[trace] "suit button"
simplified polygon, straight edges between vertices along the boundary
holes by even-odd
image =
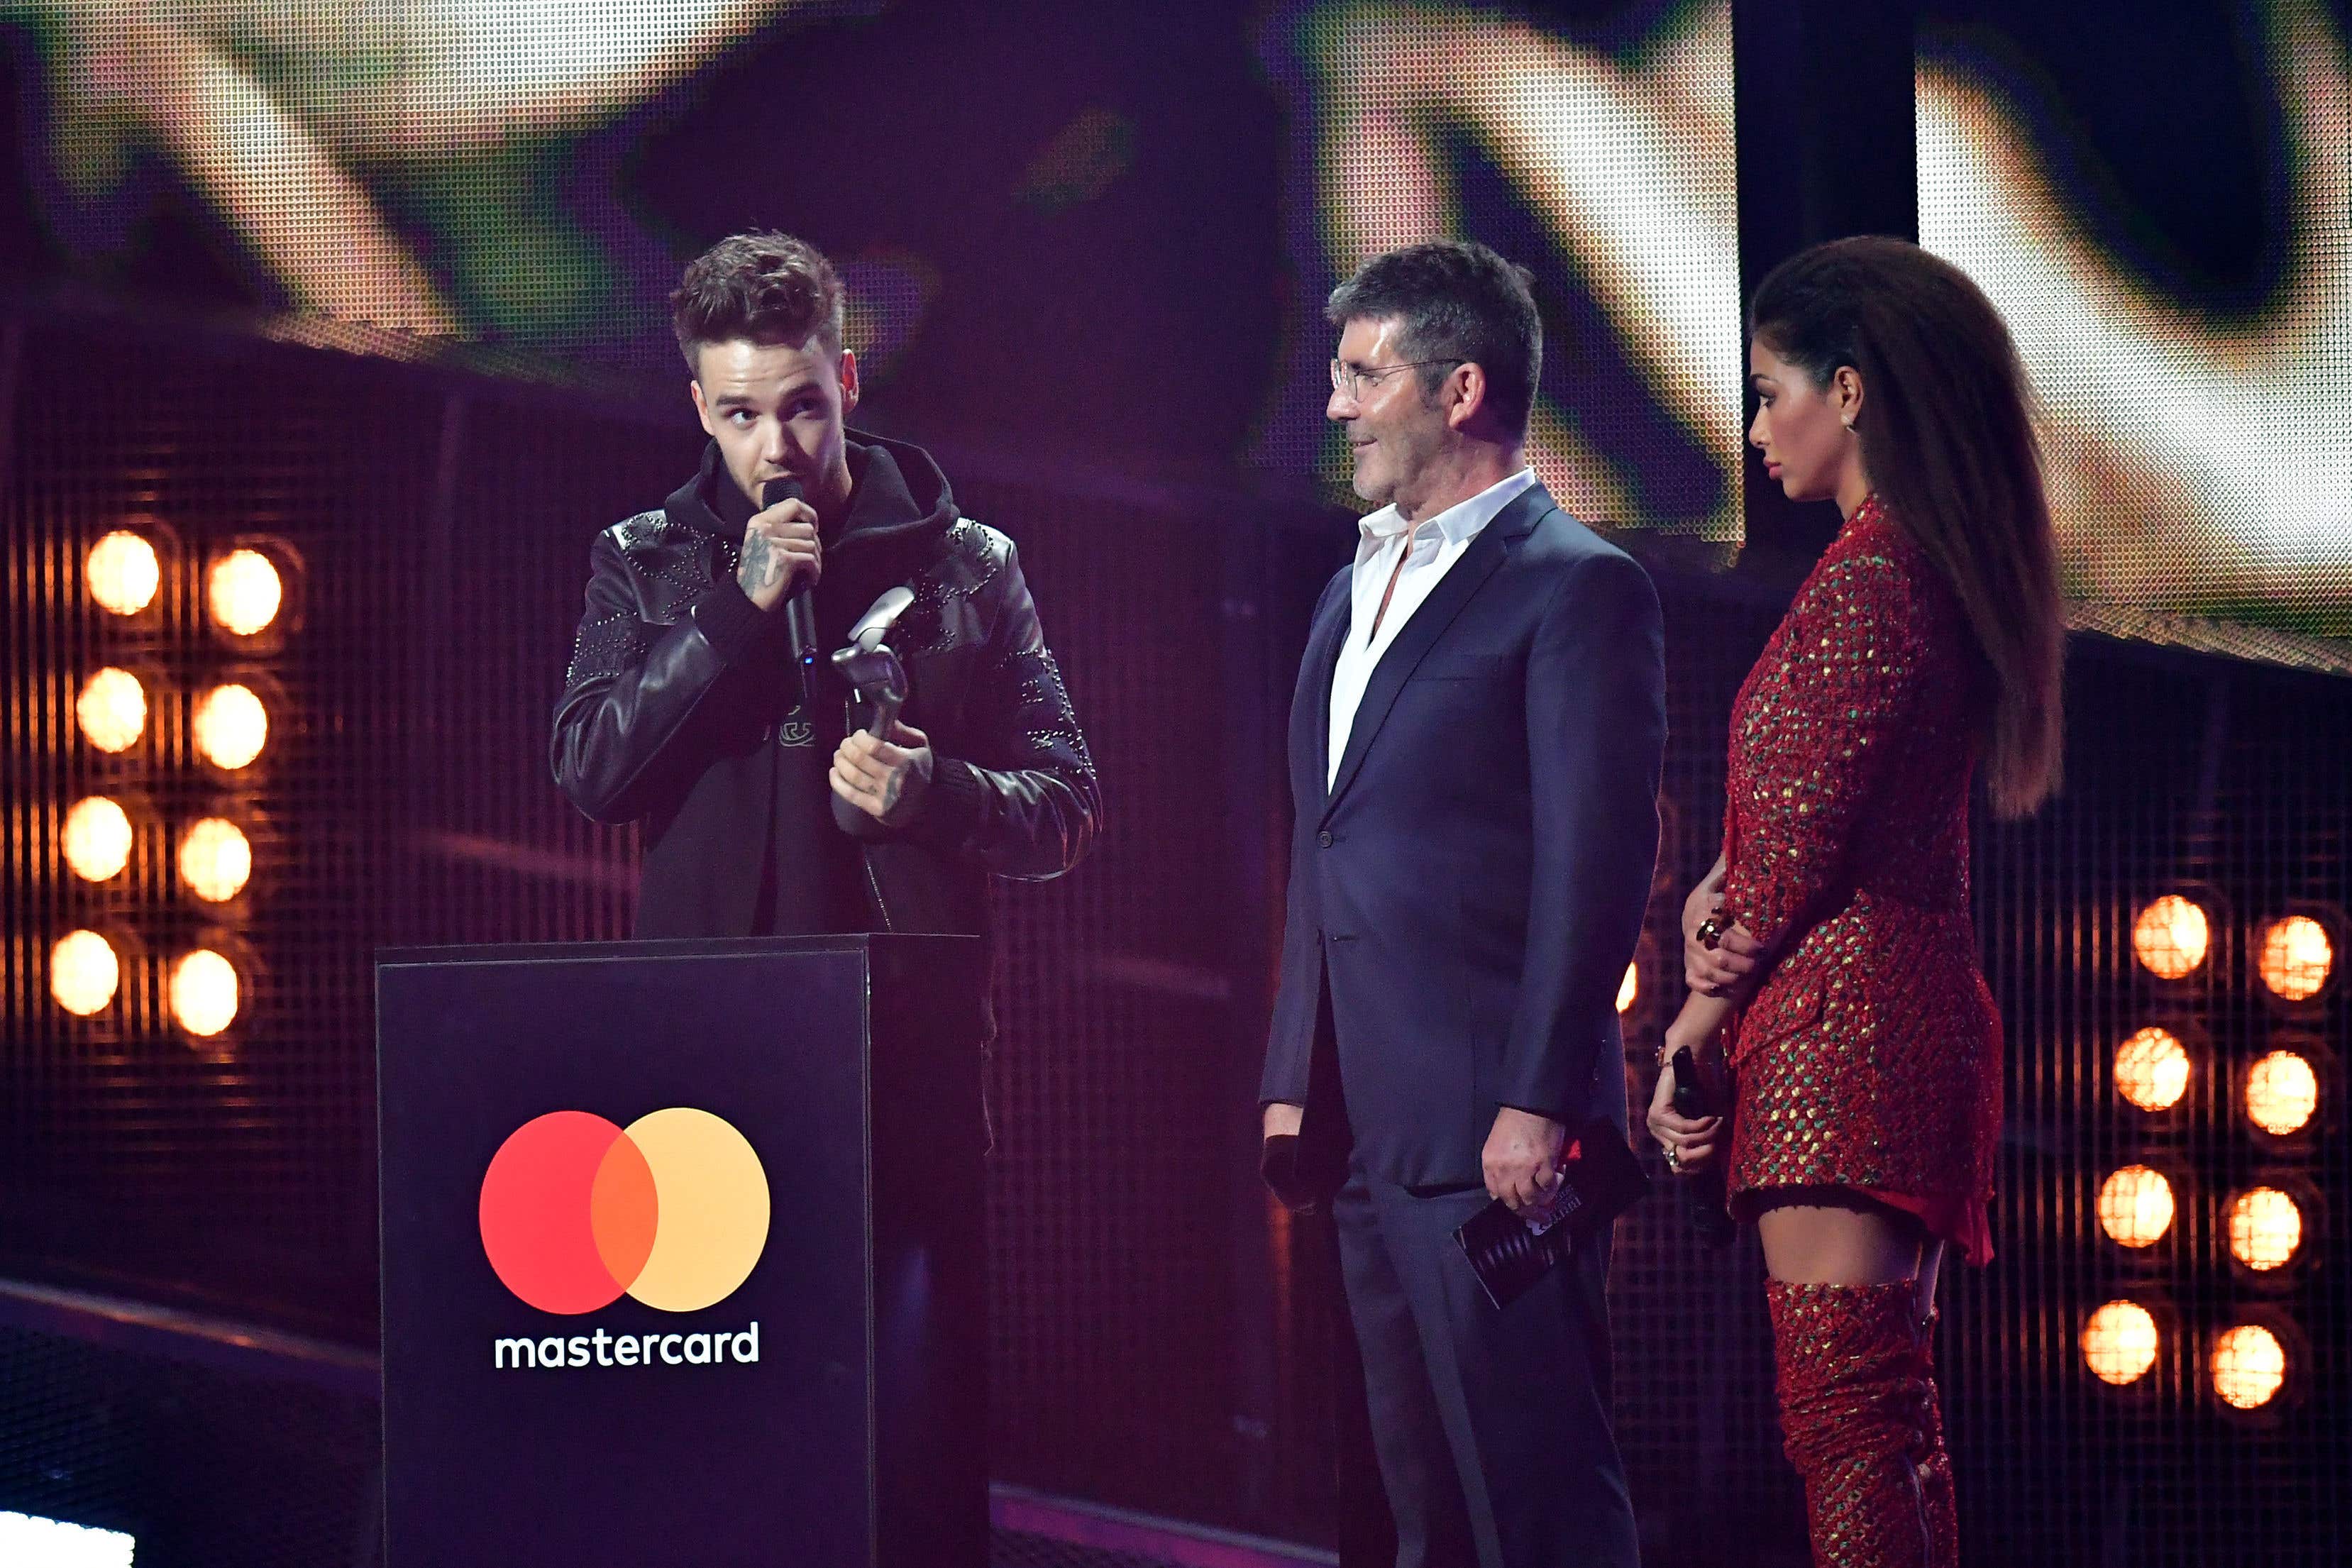
[[[1317,837],[1317,841],[1319,847],[1326,848],[1331,847],[1335,841],[1333,834],[1328,830],[1321,830]]]

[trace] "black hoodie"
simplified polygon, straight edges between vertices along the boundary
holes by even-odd
[[[730,568],[711,587],[715,598],[740,597],[743,605],[698,610],[708,629],[714,615],[756,631],[745,668],[758,669],[774,712],[775,778],[761,858],[763,868],[748,935],[796,936],[886,930],[865,880],[858,845],[837,826],[828,775],[832,757],[849,730],[847,689],[823,658],[801,679],[792,670],[782,614],[760,611],[742,593]],[[824,567],[811,597],[821,650],[834,648],[880,593],[914,576],[940,550],[959,518],[943,476],[925,455],[915,476],[926,493],[919,502],[893,454],[878,446],[852,444],[847,451],[853,488],[846,515],[819,521]],[[733,562],[756,506],[726,470],[715,442],[706,447],[699,472],[665,501],[665,515],[675,525],[712,534]],[[745,852],[762,836],[759,825],[745,824]]]

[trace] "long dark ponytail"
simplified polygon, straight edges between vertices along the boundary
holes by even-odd
[[[1780,264],[1761,283],[1749,308],[1748,333],[1826,387],[1840,366],[1853,366],[1864,379],[1864,405],[1857,425],[1865,470],[1891,512],[1952,584],[1997,685],[1986,739],[1984,771],[1992,807],[2002,817],[2028,816],[2058,786],[2062,769],[2062,690],[2064,629],[2056,553],[2023,365],[2005,324],[1984,293],[1957,268],[1905,241],[1861,236],[1813,247]]]

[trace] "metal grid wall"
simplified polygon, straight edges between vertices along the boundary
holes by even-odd
[[[999,886],[1005,954],[991,1092],[997,1146],[989,1170],[992,1280],[992,1462],[999,1478],[1169,1513],[1201,1507],[1203,1469],[1230,1474],[1233,1291],[1229,1162],[1248,1108],[1232,1093],[1235,1060],[1246,1049],[1235,1026],[1234,980],[1254,956],[1235,950],[1237,885],[1223,836],[1229,739],[1223,727],[1225,635],[1217,521],[1024,483],[959,481],[961,503],[1013,537],[1103,779],[1107,829],[1087,865],[1056,884]]]
[[[2341,681],[2164,657],[2093,638],[2075,643],[2066,793],[2032,824],[1985,831],[1979,842],[1977,898],[1989,971],[2010,1029],[2009,1118],[1994,1267],[1948,1290],[1945,1347],[1962,1405],[1955,1428],[1967,1510],[1988,1560],[2043,1556],[2152,1564],[2343,1561],[2352,1539],[2332,1482],[2352,1461],[2352,1407],[2347,1407],[2347,1273],[2341,1199],[2349,1176],[2340,1067],[2352,1026],[2344,1001],[2352,803],[2340,786],[2352,756],[2352,687]],[[2260,931],[2294,911],[2317,916],[2334,942],[2336,973],[2317,997],[2292,1005],[2273,998],[2255,973]],[[2259,1180],[2282,1186],[2304,1204],[2303,1245],[2281,1268],[2255,1271],[2231,1257],[2227,1217],[2231,1198]],[[2296,1134],[2275,1138],[2254,1128],[2244,1110],[2247,1068],[2282,1044],[2304,1051],[2319,1069],[2318,1113]],[[2134,955],[2134,925],[2142,910],[2167,892],[2193,897],[2210,917],[2210,956],[2179,981],[2160,980]],[[2211,1365],[2217,1335],[2248,1321],[2273,1328],[2286,1346],[2285,1383],[2273,1401],[2244,1413],[2217,1396]],[[2147,1306],[2162,1334],[2153,1367],[2135,1383],[2112,1387],[2089,1371],[2079,1339],[2093,1310],[2113,1299]],[[2143,1163],[2169,1178],[2174,1222],[2145,1248],[2125,1247],[2101,1230],[2099,1192],[2112,1172]],[[2118,1092],[2116,1053],[2136,1031],[2165,1026],[2189,1047],[2189,1088],[2170,1109],[2143,1111]]]

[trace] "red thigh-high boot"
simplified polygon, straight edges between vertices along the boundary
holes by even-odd
[[[1785,1450],[1803,1480],[1817,1568],[1955,1568],[1956,1539],[1948,1524],[1948,1466],[1942,1453],[1932,1382],[1927,1382],[1913,1282],[1858,1286],[1796,1285],[1769,1281],[1767,1293],[1774,1327]]]
[[[1951,1463],[1944,1443],[1938,1384],[1934,1373],[1934,1329],[1937,1314],[1931,1305],[1925,1319],[1913,1319],[1915,1336],[1914,1376],[1920,1402],[1924,1450],[1916,1465],[1931,1550],[1928,1562],[1938,1566],[1958,1563],[1957,1514]]]

